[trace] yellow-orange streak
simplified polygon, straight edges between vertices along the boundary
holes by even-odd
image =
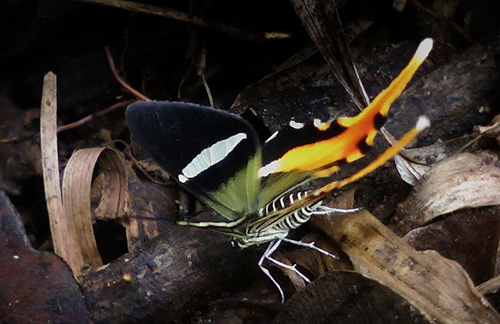
[[[368,107],[355,117],[341,117],[337,119],[338,124],[348,128],[343,132],[335,137],[322,141],[294,148],[286,153],[278,160],[279,164],[273,172],[288,172],[293,170],[306,171],[312,171],[321,169],[338,161],[344,159],[348,162],[354,161],[364,156],[358,147],[358,143],[366,138],[366,143],[371,146],[378,131],[374,126],[374,119],[379,112],[382,116],[387,116],[389,109],[394,100],[399,96],[427,56],[432,47],[432,39],[426,39],[419,46],[416,52],[405,69],[400,74],[389,86],[389,87],[380,93]]]
[[[423,130],[429,127],[430,123],[427,117],[423,116],[419,118],[419,119],[415,127],[414,127],[401,138],[394,146],[390,146],[386,151],[379,156],[368,165],[351,176],[339,181],[335,181],[328,184],[316,191],[314,197],[324,197],[332,191],[341,188],[362,178],[375,170],[381,166],[395,155],[397,154],[407,145]]]

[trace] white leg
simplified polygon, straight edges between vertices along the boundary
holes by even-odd
[[[349,213],[354,213],[359,211],[363,209],[363,207],[353,208],[334,208],[322,205],[321,205],[317,207],[317,208],[314,212],[315,215],[327,215],[337,213],[344,213],[342,214]]]
[[[269,256],[267,256],[266,259],[281,267],[285,269],[290,270],[298,274],[305,282],[310,283],[310,280],[296,268],[296,264],[295,264],[291,266],[277,260]]]
[[[314,245],[314,242],[307,243],[300,241],[289,239],[285,237],[281,239],[282,241],[299,246],[309,248],[313,250],[317,251],[332,258],[336,260],[341,260],[340,258],[334,255],[329,252],[322,249]]]
[[[265,273],[274,284],[277,288],[280,294],[281,298],[281,303],[284,303],[285,299],[283,290],[279,284],[273,277],[270,273],[268,269],[263,266],[263,263],[265,259],[269,258],[270,255],[275,252],[279,245],[280,245],[281,241],[282,240],[278,239],[270,242],[264,253],[261,257],[258,263],[259,268],[261,269],[263,273]]]
[[[275,264],[284,268],[292,271],[298,274],[302,279],[308,283],[311,281],[295,267],[296,265],[291,266],[272,258],[271,256],[277,249],[281,243],[282,239],[277,239],[272,241],[271,241],[258,263],[258,265],[263,272],[267,275],[277,288],[280,294],[281,298],[281,302],[284,303],[285,299],[283,290],[279,284],[270,273],[268,269],[263,266],[263,262],[267,259]]]

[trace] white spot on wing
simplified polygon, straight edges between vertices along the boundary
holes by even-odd
[[[326,123],[317,118],[316,117],[313,121],[314,125],[316,128],[320,128],[324,126],[325,124],[326,126]]]
[[[266,143],[270,141],[276,137],[278,133],[278,131],[274,132],[265,142]]]
[[[181,183],[184,183],[210,168],[212,166],[220,162],[228,156],[236,147],[240,142],[247,138],[247,134],[243,133],[238,133],[226,139],[217,142],[200,152],[182,171],[178,178]]]
[[[302,123],[296,122],[292,120],[289,123],[290,126],[295,129],[300,129],[304,127],[304,124]]]

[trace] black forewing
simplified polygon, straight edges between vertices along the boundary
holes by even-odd
[[[137,102],[127,107],[126,116],[129,129],[134,138],[151,156],[159,165],[178,181],[182,177],[183,169],[204,150],[236,134],[245,134],[245,138],[234,147],[227,156],[187,181],[180,181],[181,185],[226,218],[234,220],[255,209],[256,196],[260,187],[257,173],[260,166],[260,147],[257,137],[251,125],[239,116],[211,108],[188,103],[170,102]]]
[[[288,151],[299,146],[311,144],[320,141],[329,139],[341,133],[346,129],[335,122],[332,122],[328,128],[324,130],[320,130],[311,122],[303,123],[300,128],[291,126],[290,124],[284,126],[274,135],[264,143],[262,156],[263,164],[264,165],[278,159]]]

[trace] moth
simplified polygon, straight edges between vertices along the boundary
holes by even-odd
[[[322,200],[331,192],[357,180],[376,169],[395,155],[421,131],[429,126],[429,120],[424,116],[420,117],[415,126],[397,142],[368,165],[347,178],[333,181],[322,187],[312,191],[295,191],[298,187],[314,179],[329,177],[338,172],[342,163],[350,163],[363,157],[373,145],[375,137],[386,120],[391,104],[399,96],[429,53],[432,47],[432,39],[425,39],[400,75],[359,114],[353,117],[340,117],[334,120],[325,122],[315,119],[309,123],[290,122],[261,144],[256,132],[250,124],[238,115],[191,103],[157,101],[133,103],[127,107],[126,116],[128,127],[136,142],[143,147],[160,166],[165,170],[184,188],[228,221],[222,222],[179,222],[179,224],[210,228],[230,236],[234,245],[242,248],[265,243],[269,245],[259,262],[260,267],[278,288],[283,300],[283,293],[279,285],[263,265],[265,259],[289,268],[270,257],[283,240],[317,249],[314,245],[288,239],[289,232],[307,222],[313,215],[327,214],[340,211],[322,204]]]

